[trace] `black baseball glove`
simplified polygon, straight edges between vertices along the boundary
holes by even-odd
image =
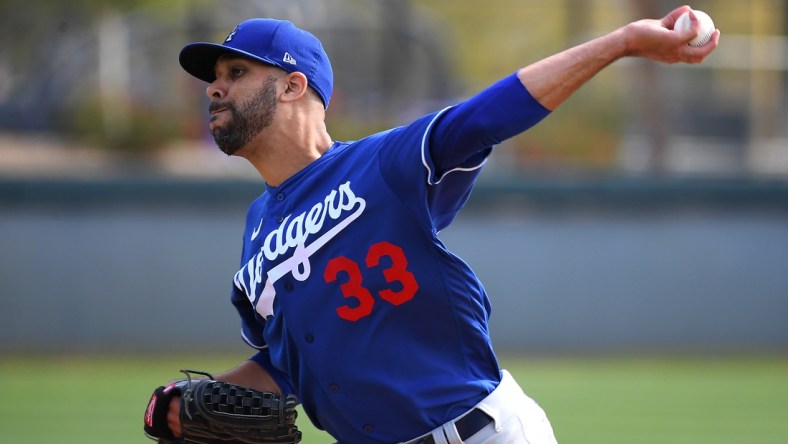
[[[297,400],[294,394],[284,397],[273,393],[260,391],[225,382],[217,381],[209,374],[201,372],[181,370],[188,378],[155,389],[146,410],[144,430],[147,436],[161,444],[180,443],[214,444],[298,444],[301,440],[301,433],[295,425]],[[167,424],[167,416],[170,402],[174,396],[180,396],[180,417],[182,437],[175,437]],[[192,373],[203,375],[209,379],[192,379]]]

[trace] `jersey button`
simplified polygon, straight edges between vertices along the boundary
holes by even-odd
[[[314,336],[311,334],[307,334],[305,337],[305,341],[310,344],[314,342]]]
[[[291,282],[286,282],[284,285],[284,287],[285,291],[290,292],[293,290],[294,286]]]
[[[367,424],[363,426],[363,431],[367,433],[371,433],[373,430],[373,429],[372,425],[368,424]]]
[[[276,222],[281,224],[284,220],[284,217],[283,216],[279,216],[278,218],[277,216]]]
[[[333,393],[337,393],[339,390],[339,386],[336,384],[331,384],[329,387],[330,392]]]
[[[282,193],[278,193],[276,196],[276,200],[280,202],[284,200],[285,199],[285,195]]]

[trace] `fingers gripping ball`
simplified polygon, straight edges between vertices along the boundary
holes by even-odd
[[[269,392],[260,391],[213,379],[210,375],[200,372],[182,371],[187,375],[187,379],[175,383],[174,388],[167,392],[171,398],[176,390],[180,391],[181,401],[180,417],[182,432],[182,437],[176,439],[171,433],[157,434],[149,432],[147,412],[145,432],[153,438],[160,438],[159,443],[181,442],[203,444],[225,443],[248,444],[298,444],[301,440],[301,433],[295,425],[297,400],[293,394],[285,397]],[[192,380],[191,373],[206,375],[208,379]],[[148,410],[152,410],[154,418],[158,410],[149,406]],[[164,420],[166,428],[166,411]]]
[[[715,26],[709,15],[702,11],[698,10],[693,10],[694,13],[699,23],[698,35],[688,43],[691,46],[699,47],[706,44],[711,38],[715,30]],[[674,27],[674,30],[679,31],[688,31],[691,27],[691,22],[689,12],[685,12],[678,18]]]

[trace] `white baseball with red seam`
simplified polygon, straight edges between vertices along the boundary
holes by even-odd
[[[702,11],[698,10],[692,10],[700,24],[697,37],[690,41],[689,45],[697,47],[702,46],[708,42],[715,30],[715,26],[709,15]],[[684,12],[677,20],[674,26],[674,30],[681,31],[685,31],[691,29],[691,22],[689,12]]]

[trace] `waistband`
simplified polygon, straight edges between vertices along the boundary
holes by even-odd
[[[508,371],[502,370],[500,383],[491,393],[470,410],[438,427],[426,434],[401,444],[431,444],[448,442],[444,430],[455,429],[447,434],[458,437],[462,441],[466,440],[491,423],[495,423],[496,431],[498,431],[501,423],[500,418],[505,414],[509,399],[511,399],[512,393],[523,393],[520,387]]]

